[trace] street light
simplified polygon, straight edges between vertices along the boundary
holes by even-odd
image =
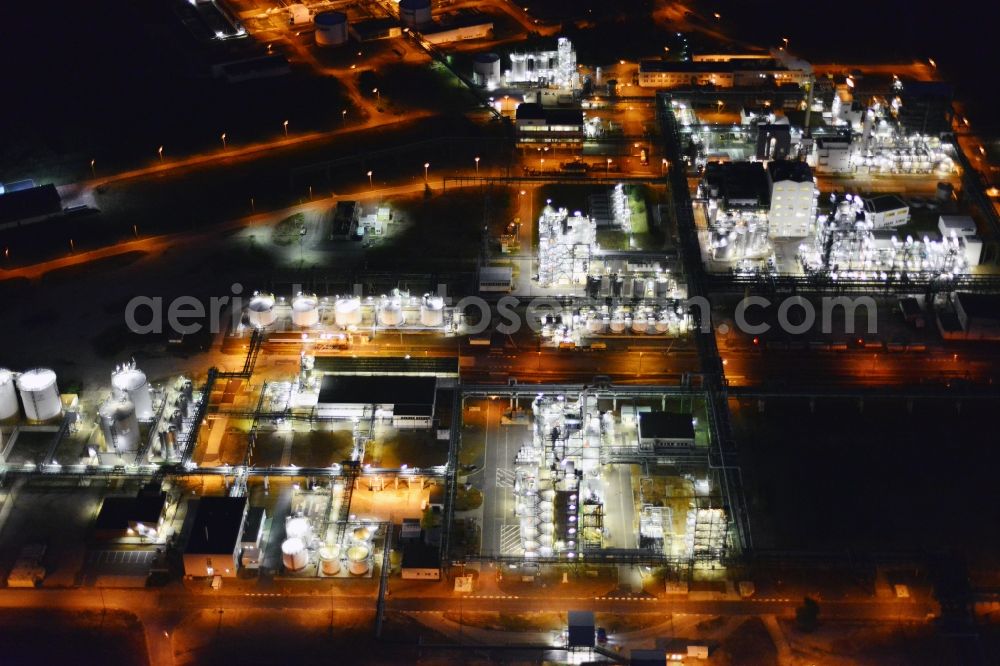
[[[477,177],[479,174],[479,168],[480,158],[481,157],[477,156],[475,158],[476,172]]]
[[[158,149],[158,153],[161,164],[163,161],[163,147],[161,144]]]
[[[373,172],[374,171],[370,170],[366,172],[370,182],[370,189],[373,189]]]
[[[606,176],[609,175],[610,171],[610,166],[612,162],[612,158],[607,158],[606,163]]]
[[[346,118],[347,110],[345,109],[343,110],[342,111],[342,124],[345,124],[346,122]]]
[[[428,182],[428,170],[430,165],[429,162],[425,162],[424,164],[425,186]]]
[[[787,51],[789,43],[789,39],[786,37],[782,38],[782,40],[784,43],[784,47],[786,51]]]
[[[380,102],[380,95],[379,90],[376,86],[376,88],[373,88],[372,92],[376,95],[377,98]]]
[[[544,158],[540,158],[540,171],[543,171],[544,173],[544,165],[545,161]]]
[[[666,158],[661,159],[661,174],[665,174],[668,167],[668,162]]]
[[[227,135],[225,132],[221,134],[221,139],[223,146],[223,150],[225,150],[227,146],[226,139],[227,139]]]
[[[96,173],[95,164],[96,160],[92,159],[90,162],[90,165],[92,173],[92,177],[96,177]]]
[[[283,122],[283,126],[284,134],[287,139],[288,136],[288,126],[289,122],[288,120],[284,120]]]

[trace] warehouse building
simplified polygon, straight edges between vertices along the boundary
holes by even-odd
[[[695,446],[695,434],[691,414],[685,414],[665,412],[641,412],[638,417],[638,433],[640,449],[657,451],[664,449],[688,448]]]
[[[187,543],[183,556],[184,571],[186,576],[201,577],[221,576],[226,577],[236,577],[238,569],[238,558],[241,545],[241,537],[248,510],[248,501],[246,497],[224,497],[215,496],[201,498],[197,504]]]
[[[329,418],[349,418],[390,420],[396,428],[426,428],[432,425],[435,411],[437,382],[435,377],[339,375],[325,375],[322,380],[316,411],[318,416]]]

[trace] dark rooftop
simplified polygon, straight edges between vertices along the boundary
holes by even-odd
[[[695,436],[691,414],[683,414],[668,412],[641,412],[639,416],[639,429],[640,437],[647,438],[694,439]]]
[[[723,62],[711,61],[681,61],[659,60],[640,60],[639,67],[639,72],[689,73],[752,71],[784,71],[788,69],[776,60],[771,58],[748,59],[737,59]]]
[[[711,187],[718,189],[719,195],[727,201],[742,200],[754,200],[760,205],[768,205],[770,200],[770,188],[765,171],[761,162],[735,162],[731,163],[710,163],[706,166],[704,177]]]
[[[225,497],[214,496],[200,498],[185,552],[193,554],[217,554],[234,552],[240,537],[248,501],[246,497]]]
[[[982,294],[966,292],[957,292],[954,297],[960,304],[964,312],[971,318],[996,320],[1000,319],[1000,295],[992,294]]]
[[[805,162],[796,160],[773,160],[768,164],[767,169],[772,182],[789,181],[800,183],[813,180],[810,167]]]
[[[358,375],[325,375],[322,380],[318,402],[322,404],[370,404],[433,405],[435,401],[436,377],[426,377],[363,376]]]
[[[109,497],[105,498],[94,525],[95,530],[102,531],[124,531],[133,523],[142,523],[148,525],[153,525],[157,524],[161,516],[166,499],[166,493],[162,492],[142,493],[134,497]]]
[[[401,565],[403,569],[416,568],[420,569],[433,568],[439,568],[441,565],[441,560],[440,553],[438,548],[418,541],[409,542],[403,547],[402,560]]]
[[[61,199],[54,184],[47,184],[31,188],[14,191],[0,195],[0,224],[9,223],[57,214],[62,210]]]
[[[541,104],[532,102],[525,102],[518,105],[516,112],[516,120],[545,120],[548,125],[583,125],[583,112],[578,109],[544,108]]]

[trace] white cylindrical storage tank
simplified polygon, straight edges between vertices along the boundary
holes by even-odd
[[[310,327],[316,325],[319,321],[319,301],[315,294],[311,294],[299,293],[292,301],[291,307],[293,324],[300,327]]]
[[[140,419],[147,419],[152,418],[153,414],[152,396],[146,375],[133,364],[116,369],[112,376],[112,386],[116,395],[122,398],[126,398],[132,402],[135,408],[136,417]]]
[[[320,566],[322,574],[328,576],[335,576],[340,573],[341,566],[339,557],[340,551],[339,546],[333,545],[331,546],[324,546],[319,549],[319,554]]]
[[[287,571],[301,571],[307,564],[308,560],[306,548],[304,542],[298,538],[288,538],[281,545],[283,565]]]
[[[0,369],[0,420],[4,420],[12,418],[18,415],[19,409],[13,374],[8,369]]]
[[[496,86],[500,79],[501,71],[500,56],[494,53],[484,53],[475,55],[473,66],[473,80],[476,85],[483,87]]]
[[[274,309],[275,303],[275,299],[273,295],[268,293],[255,293],[252,297],[248,305],[248,319],[250,324],[256,328],[264,328],[274,323],[276,316]]]
[[[369,569],[368,559],[370,554],[370,548],[366,545],[359,544],[350,547],[347,551],[347,557],[349,564],[349,570],[352,575],[363,575],[367,573]]]
[[[605,321],[599,316],[595,316],[587,320],[587,331],[591,334],[600,334],[604,332],[605,328]]]
[[[368,543],[373,536],[372,530],[365,526],[361,526],[353,529],[352,535],[355,541]]]
[[[17,383],[26,418],[35,421],[44,421],[56,418],[62,413],[62,405],[56,382],[57,378],[55,372],[49,369],[34,369],[21,374],[17,379]]]
[[[626,325],[625,321],[623,317],[620,313],[615,313],[612,318],[610,324],[610,330],[614,333],[621,333],[625,331]]]
[[[659,319],[655,322],[655,329],[657,333],[664,333],[668,332],[670,324],[669,323],[669,317],[666,315],[661,315]]]
[[[412,28],[418,28],[430,23],[432,19],[431,0],[400,0],[399,5],[399,17],[402,24],[407,27]]]
[[[315,30],[315,43],[320,46],[337,46],[345,44],[348,40],[348,19],[345,13],[338,11],[324,11],[316,14],[314,18]]]
[[[420,321],[423,326],[432,327],[440,327],[443,323],[443,317],[444,301],[442,296],[425,296],[420,309]]]
[[[637,334],[645,334],[648,328],[649,322],[646,316],[642,315],[636,315],[632,323],[632,331]]]
[[[392,327],[401,326],[404,322],[404,313],[399,299],[384,299],[379,305],[377,317],[379,325]]]
[[[131,401],[124,397],[112,396],[99,408],[99,417],[107,448],[122,452],[129,452],[138,450],[139,442],[139,426],[134,405]]]
[[[336,326],[344,327],[360,325],[362,318],[360,299],[356,297],[341,298],[336,300],[334,308],[334,315]]]
[[[297,517],[286,519],[286,538],[290,539],[297,538],[305,541],[309,540],[311,533],[311,528],[307,519],[303,517]]]

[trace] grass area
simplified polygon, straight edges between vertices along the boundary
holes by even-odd
[[[483,499],[483,495],[481,491],[475,488],[466,489],[463,485],[456,488],[454,506],[455,511],[466,511],[478,508],[482,505]]]
[[[398,430],[387,428],[383,433],[377,434],[374,442],[367,447],[366,462],[383,467],[399,467],[404,464],[420,468],[443,464],[447,461],[449,442],[446,440],[437,440],[434,430]]]
[[[287,246],[298,241],[305,228],[305,214],[300,212],[285,218],[278,222],[272,233],[272,242],[277,245],[282,246]]]
[[[18,608],[0,610],[0,641],[4,646],[4,664],[41,664],[70,663],[84,665],[97,665],[116,664],[123,666],[145,666],[148,662],[143,626],[136,616],[128,612],[112,610],[106,612],[81,610],[71,612],[45,609]]]
[[[358,74],[356,78],[359,89],[368,93],[377,89],[376,102],[380,112],[401,115],[414,108],[430,110],[441,113],[461,113],[474,107],[476,100],[464,85],[444,66],[435,62],[426,65],[414,66],[401,63],[393,63],[375,70],[367,70]]]

